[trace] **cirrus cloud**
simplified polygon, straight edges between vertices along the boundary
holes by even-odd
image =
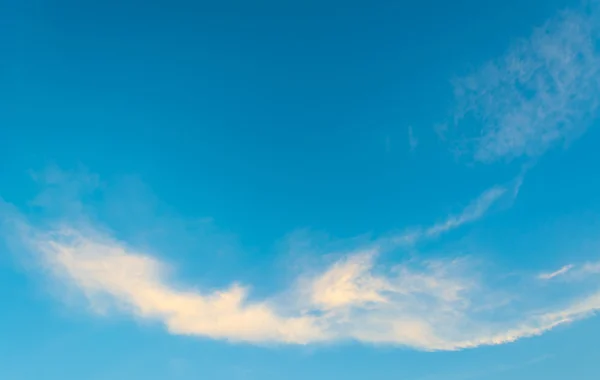
[[[534,30],[529,38],[518,41],[502,56],[485,63],[473,72],[454,81],[456,107],[454,117],[455,131],[464,138],[459,139],[462,149],[472,153],[476,161],[486,162],[523,157],[536,157],[558,143],[567,141],[583,132],[597,112],[600,105],[600,52],[598,48],[598,39],[600,35],[600,12],[598,1],[589,1],[577,9],[565,11]],[[474,124],[473,132],[466,132],[469,122]]]

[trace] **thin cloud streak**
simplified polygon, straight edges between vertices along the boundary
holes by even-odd
[[[451,231],[479,220],[485,216],[490,210],[494,206],[503,201],[512,202],[517,196],[523,182],[524,172],[508,184],[503,186],[495,186],[488,189],[481,193],[477,198],[472,201],[458,214],[449,216],[445,219],[427,228],[412,228],[404,232],[387,237],[379,240],[379,246],[388,249],[398,246],[410,246],[424,240],[433,239]]]
[[[502,187],[493,187],[483,193],[474,201],[459,215],[450,217],[443,222],[435,225],[429,228],[425,231],[425,235],[430,237],[439,235],[452,229],[457,228],[463,225],[480,219],[490,208],[497,201],[506,194],[507,189]]]
[[[569,271],[575,266],[571,264],[567,265],[566,265],[555,271],[550,273],[542,273],[537,277],[543,280],[549,280],[554,278],[565,274]]]

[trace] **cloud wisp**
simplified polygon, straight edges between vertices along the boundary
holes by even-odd
[[[37,235],[27,243],[39,254],[43,264],[55,275],[82,291],[95,310],[118,309],[132,314],[139,318],[159,320],[173,333],[207,336],[207,337],[254,342],[276,341],[290,343],[303,343],[323,339],[323,335],[312,317],[303,316],[284,318],[276,314],[267,302],[246,302],[247,288],[234,284],[227,289],[205,293],[189,288],[175,286],[167,281],[169,269],[166,264],[148,255],[137,252],[112,239],[91,233],[87,235],[73,229],[60,229]]]
[[[258,300],[250,298],[250,288],[236,283],[223,290],[204,291],[176,283],[170,279],[170,266],[151,256],[128,247],[123,243],[88,229],[86,233],[76,230],[63,228],[30,234],[27,243],[50,273],[83,294],[95,312],[124,312],[140,319],[161,322],[170,333],[263,344],[268,343],[303,344],[347,340],[371,343],[401,345],[423,350],[453,350],[512,342],[521,338],[538,335],[557,326],[591,315],[600,308],[600,292],[536,309],[515,311],[497,302],[495,289],[489,287],[467,260],[458,259],[400,263],[384,269],[376,269],[377,250],[352,252],[321,272],[297,282],[297,298],[277,301],[275,297]]]
[[[395,246],[399,246],[414,245],[420,241],[432,239],[436,238],[448,232],[474,222],[480,219],[496,205],[502,202],[511,203],[517,196],[523,181],[523,172],[520,175],[508,184],[501,186],[495,186],[486,190],[473,200],[459,213],[449,216],[443,220],[432,225],[426,228],[412,228],[405,232],[380,240],[380,244]]]
[[[506,194],[507,189],[503,187],[493,187],[483,193],[474,201],[467,206],[459,215],[450,217],[443,222],[434,225],[425,230],[425,235],[428,237],[432,237],[437,236],[443,233],[459,227],[466,223],[470,223],[479,219],[490,209],[490,207]]]
[[[530,37],[519,41],[501,57],[486,63],[471,74],[454,81],[454,89],[456,101],[455,128],[465,139],[460,139],[477,161],[486,162],[523,157],[536,157],[552,146],[570,139],[581,133],[597,113],[600,102],[600,52],[597,47],[600,34],[600,12],[598,1],[591,0],[578,9],[566,11],[534,30]],[[471,121],[476,125],[473,133],[465,133]]]
[[[413,259],[384,265],[377,259],[390,247],[376,242],[351,249],[324,269],[298,273],[290,288],[274,290],[271,294],[258,299],[252,296],[251,287],[235,282],[221,289],[202,289],[177,281],[172,265],[152,255],[115,238],[103,228],[81,218],[56,224],[33,224],[13,208],[11,212],[2,212],[2,234],[18,239],[39,265],[56,280],[81,294],[92,312],[102,314],[118,313],[162,324],[170,333],[260,344],[312,344],[352,340],[366,343],[399,345],[421,350],[454,350],[506,343],[542,333],[555,327],[592,315],[600,306],[600,292],[588,293],[575,285],[568,297],[535,307],[523,306],[549,288],[535,285],[536,275],[531,276],[530,286],[510,291],[492,280],[493,274],[485,271],[466,258],[425,260]],[[498,201],[517,192],[505,187],[495,187],[485,192],[457,215],[420,231],[419,239],[432,238],[480,218]],[[590,279],[597,275],[592,264],[586,264],[586,274]],[[521,303],[513,303],[516,293]],[[546,277],[559,276],[556,272]]]
[[[564,266],[557,270],[553,272],[547,273],[543,273],[538,276],[539,279],[545,280],[549,280],[563,275],[570,271],[574,266],[575,265],[570,264]]]

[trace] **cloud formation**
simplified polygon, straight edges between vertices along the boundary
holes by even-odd
[[[82,218],[63,220],[57,224],[38,224],[28,221],[13,208],[1,207],[2,235],[19,239],[45,273],[83,295],[92,312],[103,314],[119,313],[161,324],[171,333],[260,344],[309,344],[351,340],[367,343],[399,345],[422,350],[454,350],[506,343],[542,333],[555,327],[592,315],[600,306],[600,292],[585,292],[587,288],[569,287],[568,296],[543,304],[535,303],[536,298],[553,289],[535,286],[536,275],[532,275],[529,286],[512,290],[493,280],[494,276],[466,258],[412,259],[386,264],[379,258],[395,246],[384,240],[356,247],[325,268],[299,273],[291,288],[277,290],[259,299],[252,297],[252,287],[234,282],[222,289],[202,289],[177,281],[171,265],[146,252],[117,239],[101,227]],[[482,217],[494,203],[515,192],[509,187],[493,187],[469,204],[461,213],[420,231],[418,239],[432,238]],[[587,278],[596,278],[595,263],[583,265]],[[559,271],[546,277],[556,277]]]
[[[27,243],[48,270],[57,278],[83,293],[94,311],[127,313],[139,319],[147,319],[162,323],[170,333],[257,343],[303,344],[343,340],[401,345],[424,350],[452,350],[505,343],[540,334],[555,327],[590,315],[600,308],[600,292],[566,301],[563,305],[546,305],[540,309],[514,311],[498,302],[494,289],[490,289],[467,260],[459,259],[400,263],[384,269],[375,269],[376,250],[351,252],[325,270],[298,284],[297,298],[277,301],[275,297],[261,300],[251,300],[248,287],[236,284],[221,290],[204,291],[177,284],[169,278],[169,265],[151,256],[128,247],[123,243],[87,229],[87,233],[71,229],[63,228],[31,235]]]
[[[538,156],[554,145],[574,137],[581,133],[597,113],[600,102],[600,53],[597,42],[600,34],[600,11],[598,2],[594,0],[575,10],[566,11],[533,31],[531,37],[519,41],[501,57],[486,63],[472,73],[455,81],[454,90],[456,99],[455,126],[463,138],[464,147],[477,161],[492,162],[496,160]],[[470,123],[475,123],[475,128],[470,127]],[[465,132],[471,128],[473,133]]]
[[[71,229],[60,229],[37,235],[27,243],[39,254],[46,268],[59,278],[66,280],[82,292],[96,310],[115,308],[128,312],[139,318],[146,318],[162,321],[171,333],[198,335],[216,338],[256,342],[275,341],[289,343],[304,343],[326,338],[311,316],[302,316],[284,318],[276,314],[267,302],[246,302],[247,289],[235,284],[227,289],[206,293],[172,285],[167,280],[168,267],[162,262],[148,255],[139,253],[112,239],[94,234],[86,235]]]

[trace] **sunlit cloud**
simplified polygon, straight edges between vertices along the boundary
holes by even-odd
[[[380,259],[398,242],[388,239],[375,239],[370,243],[356,244],[327,266],[299,271],[289,287],[271,290],[270,295],[253,296],[252,286],[234,280],[226,287],[206,289],[178,279],[176,265],[116,238],[105,228],[84,218],[65,218],[42,224],[29,220],[15,208],[4,204],[1,214],[3,236],[19,240],[32,259],[53,280],[82,295],[91,312],[103,315],[119,314],[163,325],[169,333],[259,344],[322,344],[345,341],[404,346],[422,350],[454,350],[507,343],[543,333],[553,328],[593,315],[600,306],[600,292],[592,286],[598,282],[593,262],[579,266],[586,269],[587,285],[559,283],[534,286],[538,278],[555,278],[575,270],[576,266],[567,266],[553,273],[524,275],[522,288],[507,287],[493,280],[499,275],[479,266],[469,258],[459,256],[433,259],[414,258],[393,261]],[[484,192],[460,212],[428,227],[417,229],[417,240],[431,239],[483,217],[500,199],[512,199],[520,182],[504,187],[498,186]],[[565,296],[540,304],[536,299],[547,299],[553,285],[565,287]]]
[[[439,260],[401,263],[377,270],[375,266],[377,251],[362,251],[350,253],[308,280],[298,281],[298,298],[283,300],[274,296],[259,300],[251,298],[250,287],[235,283],[225,289],[206,291],[180,284],[174,280],[169,265],[149,255],[135,250],[116,240],[89,232],[85,234],[73,229],[61,229],[48,232],[36,232],[28,243],[53,276],[81,292],[95,311],[123,313],[163,324],[170,333],[263,344],[268,343],[303,344],[350,340],[372,343],[401,345],[424,350],[452,350],[512,342],[522,338],[541,334],[549,329],[592,315],[600,306],[600,293],[564,300],[554,305],[511,311],[492,297],[496,289],[490,287],[466,259]]]

